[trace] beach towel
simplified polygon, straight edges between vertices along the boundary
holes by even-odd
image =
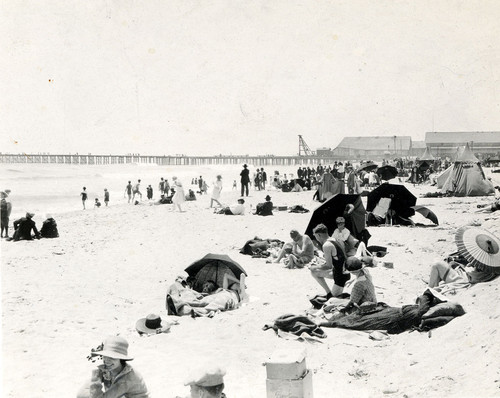
[[[281,330],[282,331],[291,333],[297,336],[302,336],[304,333],[314,337],[325,338],[326,336],[325,332],[311,320],[311,319],[304,315],[285,314],[275,319],[274,324],[270,325],[265,325],[264,330],[271,328],[277,333]]]

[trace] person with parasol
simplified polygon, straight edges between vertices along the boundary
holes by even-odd
[[[458,287],[467,287],[472,284],[491,281],[500,275],[500,239],[487,230],[477,227],[466,226],[459,229],[456,234],[455,238],[458,249],[458,252],[452,254],[444,261],[439,261],[432,264],[428,285],[430,288],[444,289],[447,284],[453,284]]]

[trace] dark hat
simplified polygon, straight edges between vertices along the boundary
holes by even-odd
[[[35,214],[31,212],[27,212],[26,215],[27,218],[31,218],[35,216]]]
[[[356,271],[362,268],[362,263],[360,259],[354,256],[351,256],[350,258],[349,256],[345,262],[345,266],[346,270],[351,271]]]
[[[267,201],[271,200],[271,198],[268,194],[265,198],[266,202]]]
[[[244,164],[243,167],[246,168],[248,167],[247,164]]]
[[[136,329],[139,333],[150,334],[157,334],[162,333],[168,331],[169,327],[162,327],[162,320],[160,316],[152,313],[146,316],[148,317],[139,319],[136,323]]]
[[[300,236],[299,230],[298,232],[296,229],[292,229],[290,232],[290,236],[293,240],[294,239],[298,236]]]

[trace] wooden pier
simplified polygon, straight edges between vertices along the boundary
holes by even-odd
[[[103,155],[57,154],[0,154],[0,163],[6,164],[62,164],[95,165],[134,164],[154,165],[163,166],[190,166],[213,165],[238,165],[247,164],[257,166],[304,166],[322,164],[330,164],[339,159],[335,159],[331,157],[319,156],[280,156],[266,155],[262,156],[240,155],[198,156],[177,155],[173,156],[113,155]]]

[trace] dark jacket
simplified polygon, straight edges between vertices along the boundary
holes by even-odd
[[[273,207],[273,203],[270,201],[265,201],[267,202],[257,204],[256,210],[256,214],[258,215],[265,216],[273,215],[273,211],[272,213]]]
[[[44,221],[42,227],[40,231],[40,235],[44,238],[55,238],[59,237],[56,221],[52,218],[48,218],[48,219]]]
[[[249,172],[250,171],[246,168],[244,168],[241,172],[240,174],[241,178],[241,182],[242,184],[246,184],[250,183]]]
[[[23,217],[13,222],[15,231],[13,237],[13,241],[26,240],[33,240],[31,233],[32,229],[36,237],[39,239],[40,235],[35,225],[35,222],[31,218]]]

